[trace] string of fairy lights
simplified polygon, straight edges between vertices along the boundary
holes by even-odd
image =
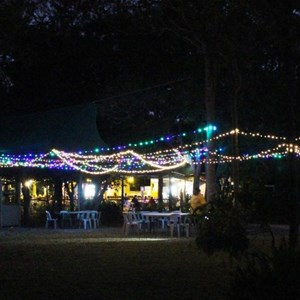
[[[153,152],[141,151],[144,153],[139,153],[136,149],[139,147],[146,147],[161,142],[167,142],[170,147],[171,141],[179,137],[186,137],[188,133],[182,133],[178,135],[167,136],[132,144],[107,148],[95,149],[92,151],[67,152],[53,148],[49,153],[43,154],[4,154],[0,155],[0,168],[5,168],[20,167],[50,169],[69,170],[76,170],[83,173],[99,175],[111,173],[138,174],[154,173],[172,170],[187,166],[192,166],[198,164],[214,164],[229,163],[235,161],[241,162],[256,159],[279,159],[285,157],[289,154],[300,156],[299,138],[295,139],[292,143],[288,143],[286,137],[242,131],[238,129],[234,129],[200,141],[196,141],[171,147],[167,149],[159,150]],[[267,149],[257,151],[256,153],[244,153],[237,156],[226,154],[223,148],[217,147],[218,141],[223,141],[234,136],[240,136],[248,138],[257,138],[274,142],[278,144]],[[191,134],[204,133],[210,131],[215,131],[216,127],[211,125],[206,127],[195,130]],[[214,145],[214,150],[208,150],[207,145],[210,143]],[[104,154],[99,153],[103,151],[112,153]]]

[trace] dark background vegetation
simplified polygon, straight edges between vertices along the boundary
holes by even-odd
[[[103,140],[110,145],[121,144],[170,133],[175,134],[202,126],[213,120],[220,132],[238,127],[244,130],[286,136],[289,143],[300,136],[299,70],[300,2],[292,0],[263,0],[259,1],[229,0],[145,0],[135,1],[77,0],[73,1],[51,0],[2,0],[0,4],[0,78],[1,116],[16,115],[93,102],[98,105],[98,129]],[[210,260],[189,241],[170,243],[121,243],[98,243],[94,236],[84,238],[82,245],[79,240],[73,243],[63,235],[64,242],[55,243],[58,238],[48,239],[39,245],[35,239],[14,237],[12,243],[5,235],[5,243],[1,243],[0,259],[3,271],[0,280],[3,287],[0,294],[5,298],[12,299],[27,295],[33,299],[46,298],[58,299],[70,294],[74,297],[94,299],[102,296],[108,299],[140,296],[153,299],[157,296],[192,299],[200,295],[204,299],[220,299],[227,294],[230,282],[228,265],[222,256],[215,256]],[[290,236],[298,236],[299,210],[299,168],[296,156],[288,155],[285,159],[253,160],[240,164],[240,200],[248,212],[254,210],[251,221],[266,224],[271,222],[291,224]],[[239,264],[233,278],[230,299],[299,299],[299,252],[286,248],[283,243],[280,248],[273,247],[272,255],[261,253],[256,248],[242,256],[243,263]],[[245,250],[248,241],[243,239],[245,220],[230,205],[229,209],[211,210],[200,239],[200,248],[210,254],[218,249],[236,255]],[[259,139],[254,142],[239,141],[240,153],[254,153],[259,149],[271,147]],[[109,204],[101,209],[107,213],[103,221],[110,225],[119,211]],[[216,165],[218,177],[232,177],[232,164]],[[232,192],[225,185],[224,198],[231,200]],[[207,105],[214,103],[214,109],[207,114]],[[232,145],[224,142],[223,147],[231,150]],[[112,288],[117,281],[119,289]]]
[[[247,130],[286,136],[290,141],[299,136],[299,34],[300,10],[298,1],[239,1],[235,0],[193,1],[145,1],[61,1],[20,0],[16,1],[0,1],[0,80],[1,114],[14,115],[47,110],[78,104],[94,102],[98,108],[98,129],[103,140],[110,145],[122,144],[169,133],[174,134],[206,125],[207,60],[211,63],[209,70],[215,101],[215,122],[220,132],[236,127]],[[288,159],[280,162],[253,161],[240,165],[241,193],[241,200],[257,208],[264,212],[269,209],[269,215],[262,213],[263,217],[285,223],[289,210],[287,196],[290,190],[291,171],[288,167]],[[263,147],[262,141],[240,143],[240,153],[252,152]],[[217,175],[230,177],[233,169],[228,166],[218,166]],[[230,148],[230,144],[223,144],[225,148]]]
[[[110,1],[38,1],[23,0],[19,1],[0,1],[0,22],[1,112],[16,114],[96,101],[99,105],[99,130],[107,142],[126,141],[133,132],[137,139],[141,136],[147,137],[161,128],[162,132],[178,130],[180,126],[194,127],[205,123],[204,94],[205,82],[203,52],[198,45],[205,41],[218,70],[213,74],[216,78],[216,120],[221,129],[232,127],[232,112],[233,98],[237,96],[238,119],[241,128],[287,135],[291,122],[299,129],[299,118],[291,119],[291,115],[299,113],[299,104],[297,100],[299,93],[299,4],[294,1],[264,1],[250,3],[246,1],[195,1]],[[156,126],[158,119],[160,126],[155,129],[146,125]]]

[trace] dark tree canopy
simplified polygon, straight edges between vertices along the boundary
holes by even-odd
[[[216,122],[219,127],[228,129],[237,124],[242,128],[283,134],[292,129],[295,134],[300,127],[297,115],[299,111],[299,52],[299,31],[300,9],[294,1],[266,1],[253,2],[232,0],[196,1],[56,1],[23,1],[2,1],[0,5],[0,71],[1,85],[0,89],[2,112],[16,114],[96,101],[99,108],[99,128],[104,139],[109,143],[124,142],[165,133],[191,129],[205,124],[204,55],[206,50],[215,65]]]

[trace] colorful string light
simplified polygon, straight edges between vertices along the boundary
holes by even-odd
[[[148,160],[145,156],[139,154],[131,150],[121,152],[114,154],[102,156],[88,155],[79,155],[75,153],[68,153],[54,149],[51,151],[56,154],[65,164],[75,169],[84,173],[95,174],[102,174],[118,172],[119,173],[147,173],[164,171],[178,168],[188,164],[184,156],[182,156],[180,152],[175,150],[177,154],[177,159],[162,159],[158,156],[153,158],[152,160]]]
[[[55,149],[48,153],[44,154],[34,154],[18,155],[4,154],[0,155],[0,168],[23,167],[68,170],[76,170],[84,173],[93,174],[121,173],[130,174],[135,173],[137,174],[161,172],[176,169],[187,165],[206,164],[229,163],[233,161],[248,161],[254,159],[275,159],[282,158],[289,154],[295,154],[298,158],[300,155],[300,146],[296,144],[300,138],[295,139],[294,143],[286,143],[286,138],[273,135],[265,135],[258,133],[246,132],[235,129],[205,140],[188,144],[181,145],[177,147],[140,154],[133,150],[119,151],[107,155],[93,154],[87,154],[87,152],[69,153]],[[257,153],[251,154],[244,153],[237,156],[227,155],[217,145],[215,150],[209,151],[205,145],[212,141],[216,142],[226,140],[226,138],[234,136],[235,134],[249,138],[258,138],[273,141],[283,141],[285,142],[264,150],[259,150]],[[214,130],[213,126],[205,129],[208,130]],[[197,131],[201,132],[202,128]]]
[[[97,148],[93,150],[88,151],[88,150],[81,152],[78,154],[98,153],[102,152],[121,151],[128,149],[134,149],[143,147],[152,146],[155,144],[160,143],[169,143],[179,138],[184,138],[193,135],[201,133],[205,133],[218,130],[216,129],[218,128],[214,125],[210,125],[200,128],[199,128],[190,132],[186,132],[173,135],[170,134],[155,138],[142,141],[135,142],[131,142],[126,145],[117,146],[105,147]]]

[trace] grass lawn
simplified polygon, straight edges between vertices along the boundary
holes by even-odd
[[[121,234],[114,234],[104,233],[100,230],[94,231],[71,231],[37,230],[3,229],[0,233],[0,300],[13,299],[99,299],[185,299],[223,299],[229,284],[229,268],[224,255],[219,254],[209,258],[202,252],[197,249],[193,238],[179,238],[170,239],[165,236],[141,235],[132,235],[125,237]]]

